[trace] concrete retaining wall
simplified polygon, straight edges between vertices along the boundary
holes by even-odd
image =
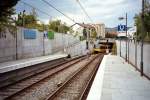
[[[1,36],[0,41],[0,62],[2,62],[10,60],[16,59],[16,39],[10,34],[8,30],[7,29],[5,33],[1,33],[0,34]],[[3,34],[3,37],[2,35]]]
[[[42,56],[43,52],[43,33],[39,32],[36,30],[35,29],[36,33],[36,39],[24,39],[23,28],[18,28],[17,35],[17,55],[18,53],[17,57],[18,56],[17,58],[19,59],[33,57]]]
[[[75,56],[84,54],[85,53],[86,45],[85,41],[80,42],[79,40],[80,39],[68,34],[56,33],[55,34],[54,39],[50,40],[46,38],[43,38],[43,32],[38,32],[36,29],[36,39],[24,39],[24,34],[23,32],[24,28],[20,28],[20,26],[17,31],[17,35],[18,36],[13,37],[9,32],[6,32],[6,38],[0,38],[0,62],[3,62],[12,60],[28,58],[35,57],[52,54],[57,53],[67,53],[72,55],[70,56]],[[17,37],[17,41],[16,42],[16,37]],[[16,44],[17,42],[17,46]]]

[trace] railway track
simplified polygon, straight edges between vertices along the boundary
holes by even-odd
[[[8,85],[0,88],[0,100],[10,100],[14,97],[19,95],[23,92],[27,90],[37,84],[41,84],[39,83],[45,80],[49,77],[55,74],[56,74],[61,71],[64,70],[69,67],[79,62],[85,58],[78,58],[80,59],[71,60],[70,62],[66,63],[66,62],[58,64],[54,67],[51,69],[42,71],[42,72],[34,74],[34,75],[18,81]]]
[[[101,61],[103,56],[101,56],[103,55],[96,57],[89,62],[84,66],[83,66],[72,74],[61,86],[46,98],[45,100],[85,100],[87,96],[89,90],[94,78],[96,73],[98,69],[98,67]],[[99,59],[96,59],[97,58]]]
[[[71,95],[70,96],[66,96],[63,98],[70,100],[78,98],[81,100],[86,97],[87,94],[93,79],[94,79],[94,77],[98,68],[99,63],[98,63],[102,58],[102,56],[94,56],[96,55],[92,56],[88,60],[83,57],[73,60],[72,60],[67,63],[58,64],[58,65],[50,69],[46,70],[45,70],[30,77],[18,81],[13,84],[10,84],[7,86],[0,88],[0,100],[46,100],[44,99],[49,100],[55,99],[62,100],[61,95],[65,94],[62,92],[68,89],[70,89],[65,93],[71,94],[70,93],[69,90],[76,94],[78,94],[78,97]],[[66,88],[69,86],[67,85],[72,85],[74,89],[72,89]],[[78,87],[74,86],[76,83]],[[53,97],[57,96],[56,97],[56,98]],[[70,97],[72,98],[67,98]]]

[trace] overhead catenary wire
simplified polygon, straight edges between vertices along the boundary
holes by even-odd
[[[35,9],[40,12],[48,16],[49,17],[53,17],[51,15],[45,12],[40,9],[35,7],[30,4],[23,1],[19,1],[22,3],[30,7]]]
[[[58,9],[51,4],[47,1],[45,0],[40,0],[44,2],[51,7],[60,13],[73,22],[76,23],[72,18],[68,16]]]
[[[76,24],[79,24],[75,21],[73,21],[75,20],[65,14],[61,11],[48,2],[45,0],[41,0],[51,7],[63,15],[70,20]],[[22,3],[28,6],[33,8],[42,13],[50,17],[53,17],[51,15],[45,12],[38,8],[37,8],[30,4],[26,2],[22,1],[19,1]]]
[[[93,24],[93,21],[90,16],[89,16],[87,12],[80,2],[79,0],[76,0],[79,5],[85,14]]]

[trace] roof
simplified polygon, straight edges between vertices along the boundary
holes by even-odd
[[[76,23],[82,27],[89,28],[94,28],[94,26],[89,24],[80,23]]]

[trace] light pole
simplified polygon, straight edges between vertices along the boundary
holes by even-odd
[[[88,27],[84,26],[83,33],[85,35],[86,39],[86,48],[88,51],[89,47],[89,34]]]
[[[18,41],[17,34],[17,29],[14,31],[16,32],[15,36],[16,40],[15,38],[16,42],[15,40],[16,44],[16,60],[18,60],[18,43],[17,45]],[[15,16],[15,26],[17,26],[17,22],[16,24],[17,20]]]
[[[44,23],[43,24],[43,56],[45,56],[45,36],[44,33],[45,35],[44,30],[45,30]],[[48,34],[48,33],[47,32],[47,34]]]
[[[25,19],[24,18],[25,14],[25,10],[23,10],[22,20],[22,24],[23,28],[25,24]]]
[[[135,40],[135,65],[137,71],[137,40],[138,36],[137,33],[138,35],[137,31],[138,33],[137,28],[137,24],[136,23],[134,24],[136,32],[135,33],[135,38],[134,36]],[[134,18],[135,22],[137,19],[136,15]]]
[[[121,37],[120,39],[120,58],[121,56]]]
[[[119,17],[119,20],[124,20],[125,19],[126,22],[126,37],[127,37],[127,28],[128,26],[127,26],[128,23],[127,23],[128,20],[127,21],[128,17],[126,12],[126,16],[125,17]],[[125,53],[125,58],[127,63],[127,39],[126,39],[126,53]],[[129,44],[128,44],[128,48],[129,48]],[[129,52],[129,49],[128,49],[128,52]],[[128,53],[129,54],[129,53]],[[129,59],[128,60],[129,60]]]
[[[136,29],[136,36],[135,40],[136,38],[135,43],[135,61],[136,71],[137,69],[137,26]]]
[[[141,38],[141,60],[140,64],[141,66],[140,65],[141,72],[141,76],[143,76],[143,47],[144,35],[142,35]],[[142,12],[141,16],[142,24],[142,33],[144,34],[145,33],[144,26],[144,10],[145,0],[142,0]]]

